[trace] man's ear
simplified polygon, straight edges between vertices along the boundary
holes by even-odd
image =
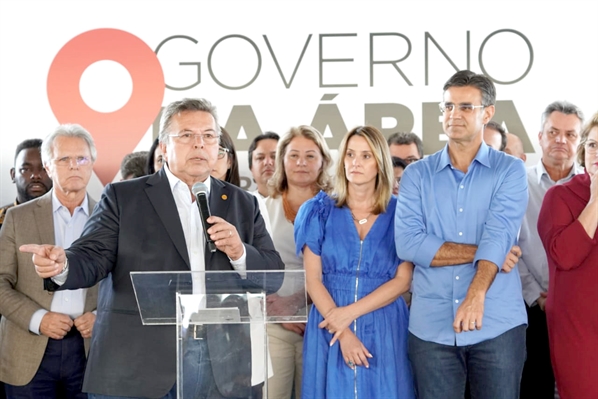
[[[484,125],[485,125],[491,120],[495,113],[495,106],[493,105],[491,105],[484,108],[484,117],[483,121]]]
[[[165,143],[161,142],[159,142],[159,146],[161,151],[162,151],[164,163],[168,162],[167,155],[167,147]]]
[[[10,170],[10,174],[12,182],[15,183],[16,183],[15,180],[15,169],[13,166]]]

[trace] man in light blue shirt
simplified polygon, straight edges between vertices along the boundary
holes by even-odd
[[[463,398],[466,384],[469,380],[472,397],[497,398],[518,398],[521,374],[525,356],[525,331],[527,320],[518,272],[509,273],[519,252],[515,244],[528,199],[526,171],[522,161],[490,148],[483,141],[483,129],[495,113],[495,87],[487,77],[468,71],[459,71],[444,85],[444,98],[440,106],[443,116],[443,127],[449,141],[444,149],[408,167],[402,178],[396,213],[395,236],[398,257],[415,263],[409,331],[409,353],[420,399]]]
[[[94,143],[88,132],[78,125],[61,125],[43,141],[41,149],[44,166],[53,183],[53,189],[44,195],[26,203],[10,209],[0,233],[0,311],[6,316],[2,319],[0,333],[0,379],[6,383],[7,398],[88,398],[81,390],[86,363],[85,345],[89,346],[96,317],[94,313],[97,303],[97,287],[87,288],[50,294],[44,290],[44,281],[35,274],[35,268],[30,258],[21,254],[18,249],[20,245],[31,242],[43,243],[48,242],[68,248],[81,234],[95,203],[86,193],[96,155]]]

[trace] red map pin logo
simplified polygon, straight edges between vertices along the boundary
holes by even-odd
[[[164,95],[165,85],[164,74],[155,53],[142,40],[128,32],[115,29],[98,29],[85,32],[73,38],[62,47],[55,57],[48,72],[47,89],[50,106],[59,123],[79,123],[91,133],[98,151],[98,158],[94,166],[94,171],[104,185],[112,181],[118,171],[122,158],[128,153],[132,152],[160,111]],[[133,88],[129,101],[121,108],[113,112],[99,112],[92,109],[84,102],[79,87],[81,76],[88,66],[103,59],[117,62],[127,69],[132,78]]]

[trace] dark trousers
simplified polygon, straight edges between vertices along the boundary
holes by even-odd
[[[196,340],[188,338],[185,342],[183,365],[184,370],[182,384],[182,399],[262,399],[262,393],[263,383],[253,387],[249,387],[243,396],[239,398],[235,398],[228,396],[224,396],[218,391],[211,366],[207,342],[203,333],[201,338]],[[89,399],[144,399],[146,398],[113,396],[89,393]],[[177,388],[176,383],[171,390],[162,399],[177,399]]]
[[[519,395],[521,376],[525,355],[525,325],[521,325],[505,332],[497,337],[474,345],[460,347],[439,344],[422,340],[410,333],[408,338],[409,356],[413,368],[416,387],[419,399],[460,399],[464,397],[467,380],[470,385],[471,399],[517,399]]]
[[[6,384],[6,394],[8,399],[37,399],[41,398],[48,399],[86,399],[88,395],[81,392],[82,385],[86,362],[84,343],[80,333],[73,327],[69,333],[61,340],[48,339],[47,347],[38,370],[32,380],[24,386],[17,386]]]
[[[521,388],[520,399],[553,399],[555,390],[555,379],[551,363],[546,315],[537,304],[530,308],[526,306],[528,318],[528,326],[526,336],[527,358],[524,366],[521,384]]]

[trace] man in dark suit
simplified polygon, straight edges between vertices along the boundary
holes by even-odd
[[[176,334],[174,326],[142,326],[130,277],[132,271],[242,270],[284,269],[283,264],[267,232],[255,197],[234,186],[209,177],[217,158],[220,131],[215,109],[208,101],[200,99],[185,99],[171,104],[163,111],[160,145],[167,165],[154,175],[108,185],[87,224],[83,236],[66,251],[59,247],[30,245],[21,247],[23,251],[33,253],[33,262],[39,275],[66,289],[90,286],[101,280],[96,323],[83,388],[92,398],[119,397],[158,398],[176,398]],[[196,182],[202,182],[208,187],[212,217],[207,222],[214,224],[207,231],[218,250],[212,254],[205,245],[201,225],[191,189]],[[214,374],[219,376],[220,370],[210,370],[209,377],[198,397],[235,397],[235,393],[214,382]]]

